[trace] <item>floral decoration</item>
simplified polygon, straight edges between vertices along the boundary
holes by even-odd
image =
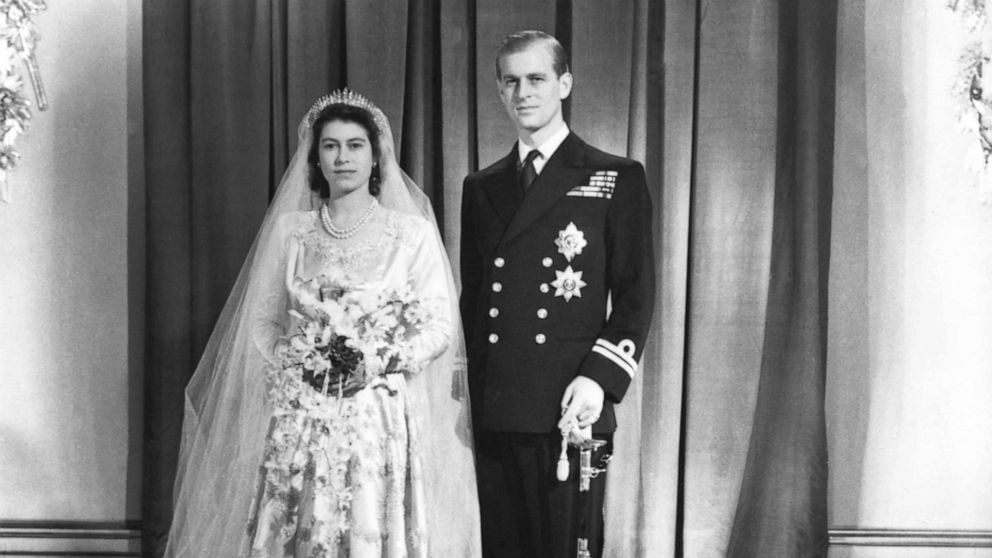
[[[354,482],[349,467],[358,447],[356,425],[361,419],[362,407],[352,396],[363,388],[382,389],[390,396],[395,395],[386,379],[389,374],[420,371],[426,363],[413,344],[413,338],[431,319],[432,314],[410,289],[387,291],[351,287],[345,276],[322,275],[309,281],[298,281],[293,290],[297,309],[289,310],[295,324],[290,334],[280,340],[275,351],[277,364],[267,370],[267,387],[274,418],[265,452],[265,497],[277,503],[284,515],[283,529],[290,535],[298,529],[331,528],[339,541],[349,529],[348,513],[354,494]],[[336,506],[336,510],[312,509],[313,525],[299,525],[298,507],[290,504],[299,498],[304,487],[299,483],[302,476],[312,481],[314,491]]]
[[[294,291],[301,309],[289,311],[296,324],[294,333],[277,344],[277,356],[281,365],[273,372],[279,376],[280,393],[273,394],[276,401],[288,396],[294,408],[318,406],[329,396],[347,396],[364,387],[378,376],[401,372],[418,372],[423,365],[412,344],[412,338],[430,320],[430,313],[408,287],[402,291],[386,291],[352,288],[341,278],[322,275],[308,281],[300,281]],[[305,390],[299,380],[313,389]]]
[[[961,20],[962,24],[972,32],[978,31],[984,28],[986,23],[985,0],[947,0],[947,6],[958,15]]]
[[[23,80],[16,70],[18,60],[23,61],[27,67],[39,109],[47,109],[47,102],[35,54],[36,45],[40,37],[31,17],[48,8],[44,0],[0,0],[0,12],[2,19],[0,30],[0,122],[3,126],[0,130],[0,199],[9,203],[12,198],[7,176],[16,166],[21,154],[13,147],[19,136],[25,132],[32,117],[30,103],[22,94]]]
[[[969,38],[958,57],[958,70],[951,89],[952,96],[956,103],[956,115],[962,129],[974,139],[965,153],[964,167],[976,175],[976,182],[985,201],[992,200],[992,86],[987,87],[985,81],[986,66],[992,58],[992,44],[985,0],[947,0],[947,7],[957,15]]]

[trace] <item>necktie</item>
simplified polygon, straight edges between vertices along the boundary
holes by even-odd
[[[519,182],[521,191],[526,192],[536,178],[537,174],[534,164],[534,160],[542,155],[536,148],[528,153],[524,161],[519,174]]]

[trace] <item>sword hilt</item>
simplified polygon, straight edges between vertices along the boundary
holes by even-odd
[[[569,466],[567,454],[568,446],[574,446],[580,450],[580,491],[587,491],[589,486],[588,478],[593,478],[606,469],[596,470],[593,474],[591,464],[591,452],[607,444],[606,441],[592,438],[591,427],[580,429],[574,421],[561,430],[561,449],[556,470],[556,476],[559,481],[564,482],[568,480],[570,466]],[[593,477],[587,477],[590,473]]]
[[[601,463],[601,467],[594,467],[592,464],[592,452],[607,443],[601,440],[592,440],[593,444],[591,448],[581,450],[580,455],[580,465],[579,472],[580,474],[579,491],[584,492],[590,490],[591,479],[595,478],[601,473],[606,472],[606,466],[611,456],[605,456]]]

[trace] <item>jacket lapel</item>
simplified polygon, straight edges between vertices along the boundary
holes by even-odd
[[[511,153],[497,163],[501,167],[483,186],[487,198],[490,204],[503,223],[505,228],[510,222],[524,197],[517,184],[517,163],[518,157],[515,143]]]
[[[590,173],[585,166],[585,144],[575,134],[571,132],[552,156],[528,190],[526,195],[509,222],[509,226],[501,241],[501,245],[507,243],[536,221],[572,188]]]

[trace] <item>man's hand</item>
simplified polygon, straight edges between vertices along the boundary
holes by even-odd
[[[558,429],[564,429],[570,421],[576,420],[580,429],[595,423],[599,419],[604,403],[604,390],[596,381],[584,376],[576,376],[565,389],[561,403],[563,415],[558,424]]]

